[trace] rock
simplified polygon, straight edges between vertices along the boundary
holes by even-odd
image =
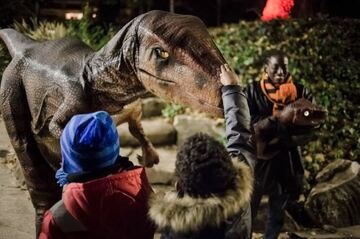
[[[120,155],[124,157],[128,157],[133,153],[134,149],[129,147],[120,147]]]
[[[338,160],[331,163],[318,174],[316,178],[318,182],[311,191],[305,203],[305,210],[317,226],[318,225],[331,225],[337,227],[345,227],[360,224],[360,165],[359,163],[346,160]]]
[[[146,119],[142,121],[142,125],[144,129],[145,134],[154,145],[168,145],[175,144],[176,140],[176,133],[175,128],[164,119],[160,118],[153,119]],[[117,127],[120,138],[120,146],[139,146],[138,140],[133,137],[130,133],[128,128],[128,124],[122,124]]]
[[[297,232],[292,233],[292,237],[290,238],[307,239],[322,239],[326,238],[343,239],[356,238],[360,238],[360,226],[358,225],[356,226],[341,228],[334,228],[336,229],[330,231],[325,228],[321,229],[308,229]]]
[[[174,117],[174,126],[177,132],[177,144],[178,146],[182,145],[187,138],[199,132],[206,133],[213,137],[217,139],[221,139],[224,134],[225,136],[225,130],[223,124],[209,118],[187,115],[179,115]]]
[[[160,163],[157,165],[155,165],[151,168],[146,168],[147,177],[148,177],[150,183],[155,184],[171,184],[174,180],[175,162],[176,158],[177,148],[176,146],[165,146],[167,147],[155,148],[158,153],[160,157]],[[130,159],[134,164],[138,165],[139,164],[137,159],[136,156],[141,154],[142,153],[140,148],[138,148],[130,155]]]
[[[159,98],[155,97],[150,97],[152,98],[147,98],[142,100],[142,116],[143,118],[147,118],[156,116],[160,116],[162,115],[162,111],[166,106],[167,105],[166,102],[165,102]]]

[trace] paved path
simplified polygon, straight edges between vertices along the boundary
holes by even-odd
[[[30,201],[28,192],[22,189],[17,185],[16,180],[5,163],[6,156],[11,150],[9,139],[2,120],[0,120],[0,239],[30,239],[35,238],[34,215],[34,210]]]
[[[29,199],[29,195],[27,191],[21,189],[17,186],[15,178],[11,174],[8,168],[2,163],[0,163],[0,232],[0,239],[27,239],[34,238],[35,229],[34,228],[34,210]],[[0,160],[4,160],[2,157]]]

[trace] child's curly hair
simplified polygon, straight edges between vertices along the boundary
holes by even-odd
[[[178,179],[178,182],[184,192],[190,196],[206,198],[214,194],[222,194],[227,190],[235,187],[236,170],[227,151],[223,145],[212,137],[202,133],[198,133],[188,138],[182,146],[177,155],[176,166],[175,173]]]

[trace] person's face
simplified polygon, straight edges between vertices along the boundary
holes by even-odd
[[[283,56],[279,56],[275,55],[276,56],[271,56],[265,68],[265,71],[268,75],[270,80],[275,84],[281,84],[285,82],[288,76],[288,58]]]

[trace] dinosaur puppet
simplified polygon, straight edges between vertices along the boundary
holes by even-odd
[[[11,29],[0,30],[0,35],[13,58],[3,73],[0,96],[1,110],[8,133],[23,171],[25,179],[36,213],[37,223],[41,221],[43,212],[61,198],[61,189],[55,184],[54,173],[60,166],[61,159],[59,145],[59,138],[65,125],[73,115],[100,110],[108,110],[116,123],[128,122],[130,132],[140,141],[142,148],[142,163],[146,166],[151,166],[160,160],[153,146],[145,136],[140,121],[141,111],[139,99],[151,93],[165,99],[180,103],[218,116],[222,116],[219,74],[220,65],[226,62],[213,42],[204,24],[200,19],[193,16],[173,14],[161,11],[152,11],[135,18],[122,28],[103,48],[96,52],[79,40],[70,38],[41,42],[36,42]]]
[[[301,98],[291,103],[284,108],[278,116],[267,118],[258,122],[254,126],[254,133],[257,155],[258,158],[263,159],[271,159],[284,148],[300,146],[306,144],[312,138],[315,128],[317,128],[323,123],[324,123],[327,117],[327,110],[314,104],[305,98]],[[275,121],[277,121],[281,124],[276,124]]]

